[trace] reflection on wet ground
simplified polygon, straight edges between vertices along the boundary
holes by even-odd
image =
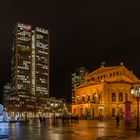
[[[78,139],[83,140],[87,139],[88,140],[140,140],[140,131],[135,131],[134,129],[136,125],[135,120],[130,123],[132,124],[125,124],[123,120],[121,121],[119,125],[116,125],[116,124],[115,120],[105,120],[101,121],[97,120],[79,120],[79,122],[62,124],[61,120],[58,120],[56,124],[52,124],[50,120],[49,119],[44,127],[43,123],[42,125],[37,121],[33,121],[33,120],[27,123],[0,123],[0,139],[9,140],[80,140]]]

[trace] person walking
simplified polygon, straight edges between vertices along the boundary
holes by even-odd
[[[53,123],[55,126],[56,122],[56,115],[54,111],[53,116]]]
[[[43,123],[45,127],[46,121],[46,119],[44,115],[43,119]]]
[[[42,124],[42,117],[40,115],[39,118],[40,124]]]
[[[116,120],[117,126],[119,124],[120,120],[120,119],[119,115],[116,116]]]

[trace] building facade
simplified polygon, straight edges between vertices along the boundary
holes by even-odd
[[[72,104],[72,114],[78,115],[80,118],[87,119],[91,119],[98,118],[102,117],[107,118],[115,117],[118,114],[123,117],[124,117],[125,113],[125,106],[126,106],[125,102],[130,102],[131,104],[131,116],[134,117],[136,116],[136,111],[137,113],[136,106],[136,100],[132,98],[131,94],[130,93],[130,88],[132,87],[132,83],[134,86],[140,84],[140,80],[131,72],[124,66],[121,64],[120,66],[106,67],[102,66],[96,70],[90,73],[84,77],[84,83],[72,89],[75,95],[75,96],[74,100]]]
[[[4,107],[8,105],[9,97],[10,99],[11,89],[11,83],[6,83],[3,87],[3,103]]]
[[[43,101],[49,97],[49,34],[48,30],[43,28],[35,27],[34,26],[20,23],[17,23],[14,28],[13,37],[12,57],[11,64],[12,64],[11,71],[11,80],[12,78],[11,93],[10,98],[8,102],[7,110],[13,111],[16,112],[23,112],[27,113],[32,112],[36,113],[37,112],[41,109],[45,110],[46,106],[46,101]],[[39,103],[42,102],[41,104]]]
[[[89,72],[86,68],[82,67],[75,69],[73,74],[72,75],[71,79],[72,83],[72,89],[76,88],[78,86],[84,83],[84,78]],[[72,90],[72,100],[71,98],[73,104],[74,101],[75,103],[75,94],[74,90]]]

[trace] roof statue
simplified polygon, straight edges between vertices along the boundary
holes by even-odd
[[[122,61],[120,64],[122,67],[124,65]]]
[[[100,67],[104,67],[106,62],[104,60],[103,62],[102,60],[101,65]]]

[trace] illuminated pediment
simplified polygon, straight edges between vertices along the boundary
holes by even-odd
[[[88,83],[94,82],[92,83],[99,82],[123,82],[136,83],[140,83],[140,80],[131,72],[124,66],[115,66],[113,67],[101,67],[85,76],[84,79],[85,83],[89,82]]]

